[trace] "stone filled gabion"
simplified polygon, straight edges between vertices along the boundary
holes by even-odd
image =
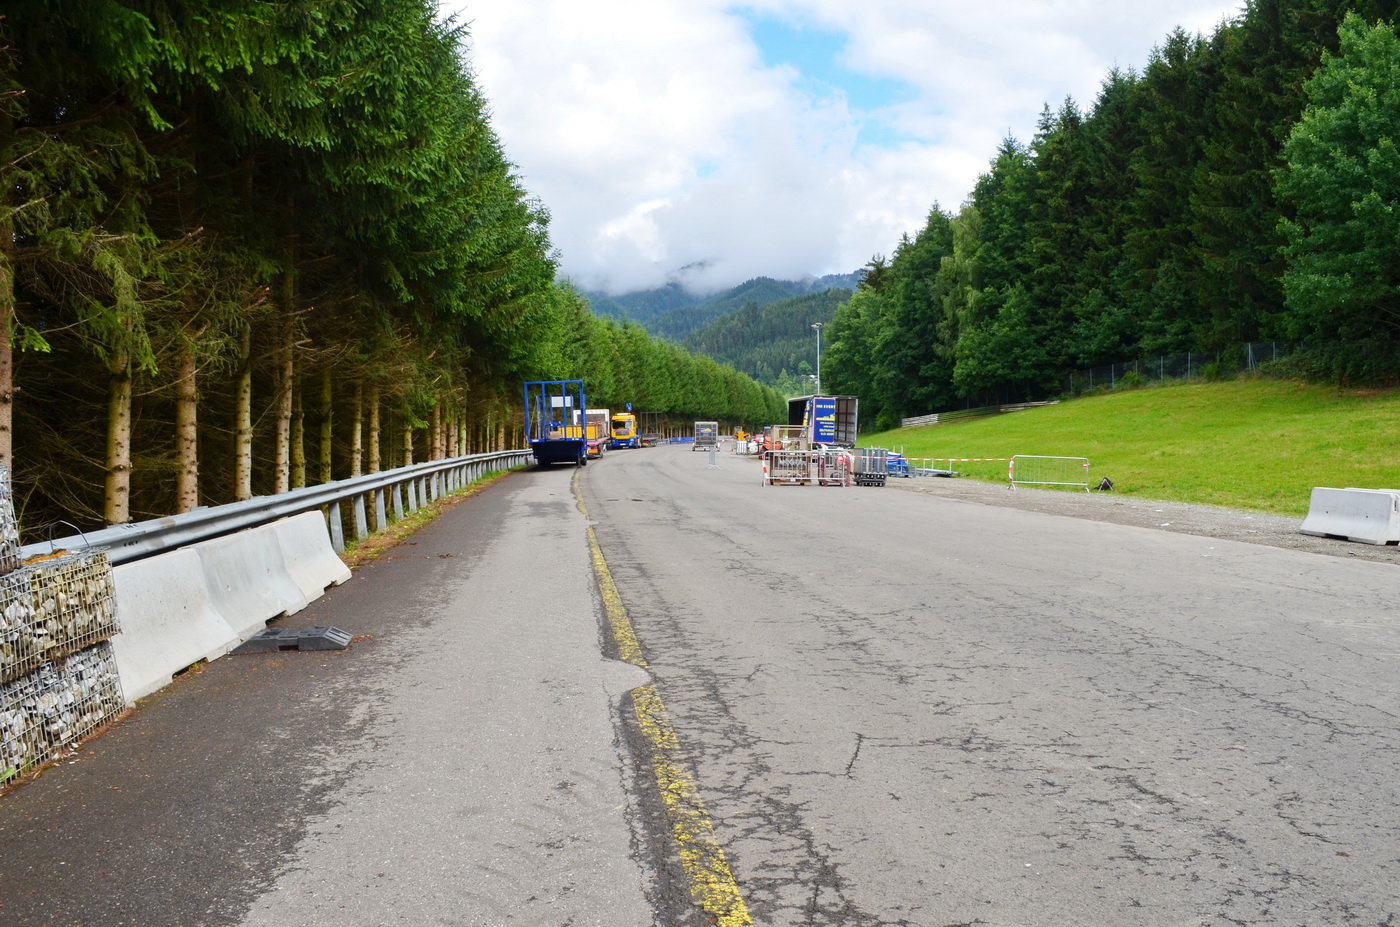
[[[0,578],[0,681],[15,678],[41,664],[106,639],[117,632],[114,589],[110,561],[104,551],[84,551],[66,554],[30,564]]]
[[[114,657],[109,643],[102,643],[73,655],[60,662],[46,664],[16,680],[0,685],[0,782],[8,780],[43,762],[64,747],[86,736],[118,715],[125,705]]]
[[[19,568],[21,561],[21,552],[19,526],[14,507],[9,467],[0,463],[0,574],[8,573]]]

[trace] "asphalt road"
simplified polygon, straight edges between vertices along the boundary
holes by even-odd
[[[998,507],[883,488],[762,487],[756,462],[721,455],[712,471],[705,455],[665,449],[613,454],[582,481],[599,537],[756,924],[779,925],[1271,925],[1390,924],[1400,920],[1400,754],[1400,568]]]
[[[1399,922],[1400,760],[1400,569],[1373,563],[1018,510],[888,488],[762,487],[756,461],[669,447],[614,452],[583,470],[524,471],[459,506],[284,626],[334,624],[360,636],[348,652],[226,657],[180,679],[66,761],[0,799],[0,925],[701,925],[625,692],[652,679],[755,925],[1379,925]],[[594,582],[574,475],[650,671],[620,663]]]

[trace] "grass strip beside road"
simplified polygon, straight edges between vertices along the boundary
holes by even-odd
[[[1066,401],[1055,405],[956,423],[909,428],[862,436],[861,445],[902,448],[908,457],[1008,457],[1015,454],[1088,457],[1091,487],[1107,476],[1117,493],[1151,499],[1212,504],[1296,516],[1306,515],[1313,486],[1400,489],[1400,390],[1348,391],[1296,382],[1255,378],[1221,383],[1193,383],[1152,386]],[[1006,463],[965,463],[952,468],[971,478],[1006,483]]]
[[[750,915],[695,782],[681,756],[680,745],[660,695],[653,684],[632,689],[631,696],[675,846],[689,884],[691,898],[709,923],[722,927],[753,927]],[[608,624],[622,660],[644,669],[648,668],[640,645],[596,537],[591,523],[585,530]],[[578,483],[581,472],[574,473],[573,488],[579,511],[589,517]]]

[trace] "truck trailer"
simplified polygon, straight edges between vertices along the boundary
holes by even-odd
[[[695,421],[694,426],[694,442],[691,450],[706,450],[718,447],[718,437],[719,431],[718,422],[712,421]]]
[[[858,426],[858,399],[854,396],[813,396],[793,397],[789,400],[788,413],[788,426],[802,426],[806,441],[814,448],[827,446],[852,447],[856,445]]]
[[[584,414],[587,427],[587,457],[601,457],[610,446],[611,440],[611,411],[603,407],[602,409],[587,409]]]
[[[533,456],[540,466],[563,463],[585,466],[587,456],[587,440],[584,413],[586,406],[583,380],[556,380],[552,381],[528,381],[524,383],[525,434]]]

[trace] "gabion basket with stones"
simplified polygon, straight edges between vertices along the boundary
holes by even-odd
[[[18,568],[21,563],[21,551],[19,526],[14,507],[9,467],[0,463],[0,574],[8,573]]]
[[[88,550],[61,555],[29,564],[0,578],[0,681],[14,679],[35,667],[109,638],[118,631],[110,560],[104,551]]]
[[[58,663],[46,664],[21,678],[0,686],[0,782],[5,782],[46,761],[64,747],[86,736],[118,715],[124,707],[124,699],[110,643],[103,643],[73,655]]]

